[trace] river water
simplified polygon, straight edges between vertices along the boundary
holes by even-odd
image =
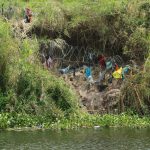
[[[85,129],[70,131],[52,131],[48,130],[42,131],[41,130],[35,131],[0,131],[0,150],[150,150],[150,129],[142,129],[120,128],[110,128],[106,129],[101,128],[97,129]]]

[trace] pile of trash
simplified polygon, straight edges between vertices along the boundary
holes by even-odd
[[[64,79],[71,87],[75,89],[76,93],[79,95],[80,99],[81,105],[85,107],[89,113],[115,113],[118,108],[118,104],[121,92],[120,90],[124,83],[126,79],[130,75],[131,69],[130,65],[125,65],[117,63],[114,58],[110,58],[106,60],[103,55],[103,57],[99,57],[103,59],[103,60],[99,59],[99,64],[97,65],[91,66],[83,65],[82,67],[78,68],[74,68],[70,66],[70,65],[65,68],[62,68],[58,70],[60,74]]]
[[[121,92],[120,88],[121,89],[124,83],[130,74],[132,69],[129,65],[125,65],[123,59],[119,56],[109,57],[107,58],[102,54],[97,57],[97,63],[93,64],[92,62],[92,58],[88,60],[88,63],[81,63],[83,64],[79,66],[71,65],[68,61],[68,66],[57,69],[57,74],[63,78],[66,82],[68,84],[73,88],[74,88],[77,94],[79,95],[80,99],[81,107],[87,109],[88,112],[93,113],[114,113],[114,110],[118,109],[117,106],[120,98]],[[51,71],[55,63],[53,58],[49,56],[45,60],[45,67],[47,68]]]

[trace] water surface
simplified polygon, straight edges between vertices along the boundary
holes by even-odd
[[[83,129],[71,131],[52,131],[48,130],[44,131],[39,130],[37,131],[0,131],[0,150],[54,150],[150,150],[150,129],[133,129],[125,128],[121,129],[115,128],[116,129],[112,128],[106,129],[101,128],[97,129]]]

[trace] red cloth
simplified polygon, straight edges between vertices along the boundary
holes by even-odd
[[[98,57],[99,63],[101,68],[106,68],[106,66],[105,57],[101,55]]]

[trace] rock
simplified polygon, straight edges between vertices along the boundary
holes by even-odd
[[[94,126],[94,129],[99,129],[101,127],[99,126]]]

